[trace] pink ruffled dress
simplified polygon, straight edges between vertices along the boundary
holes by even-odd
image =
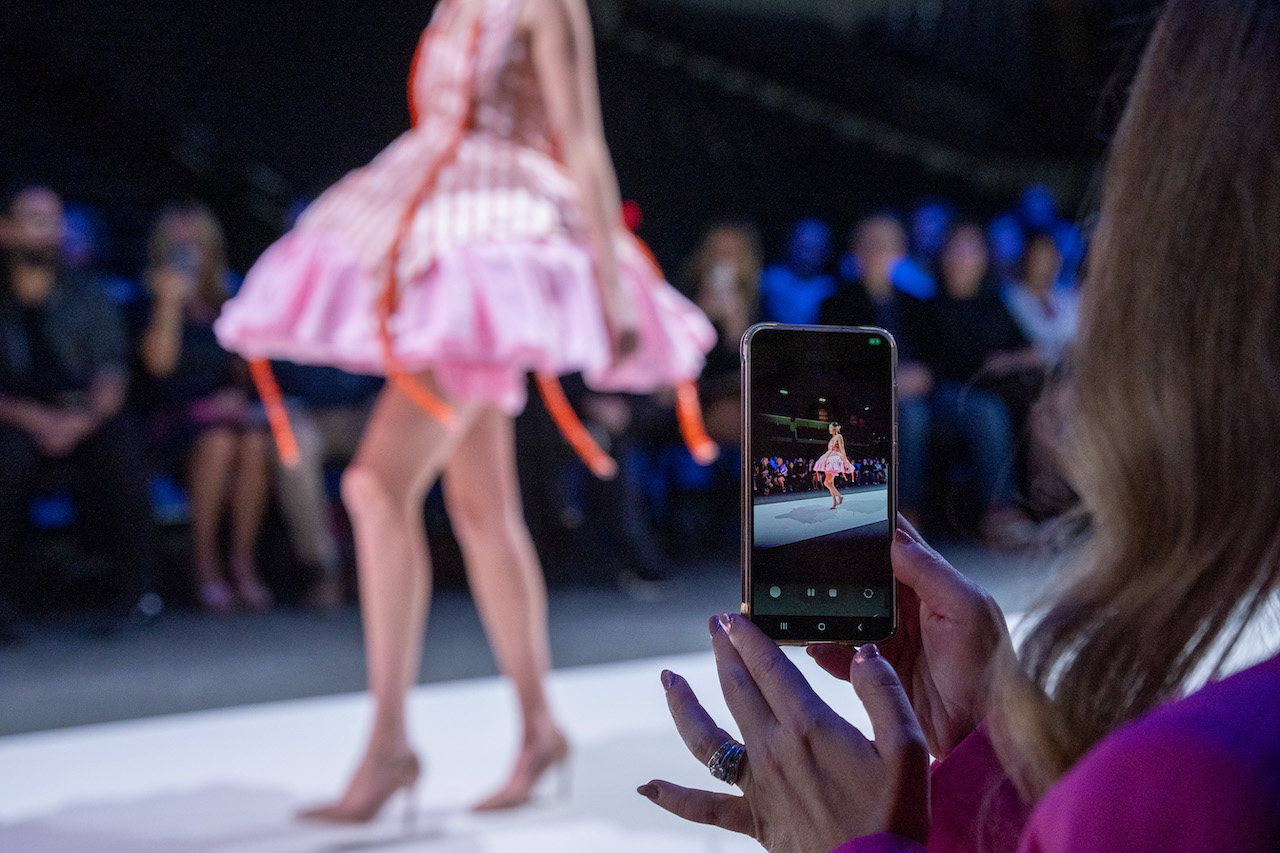
[[[844,453],[837,448],[838,438],[834,436],[829,440],[828,449],[814,464],[813,470],[818,472],[840,474],[852,474],[856,471]]]
[[[393,358],[407,371],[431,370],[447,399],[486,402],[514,415],[524,406],[527,372],[555,376],[580,371],[589,385],[600,390],[645,393],[697,377],[716,333],[700,311],[665,281],[644,246],[619,225],[615,238],[622,286],[638,310],[639,349],[614,365],[577,187],[559,158],[527,43],[515,31],[522,0],[441,0],[425,33],[409,82],[415,124],[366,166],[346,176],[305,210],[293,230],[268,249],[249,272],[239,293],[227,303],[215,329],[222,345],[251,359],[281,359],[376,374],[385,372],[388,364],[379,330],[379,307],[392,295],[387,341]],[[469,26],[464,12],[476,4],[484,6],[477,21]]]

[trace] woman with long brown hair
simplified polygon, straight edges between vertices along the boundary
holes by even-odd
[[[139,345],[141,365],[153,381],[162,411],[164,444],[185,458],[187,487],[189,492],[193,568],[197,601],[207,610],[224,614],[239,606],[261,611],[270,607],[274,596],[260,578],[254,555],[268,500],[270,480],[270,438],[256,408],[245,363],[217,343],[212,324],[231,293],[223,232],[212,212],[202,204],[186,203],[167,207],[158,217],[148,244],[149,262],[145,277],[150,297],[150,315]],[[228,520],[230,552],[224,566],[219,556],[219,534],[224,517]]]
[[[1280,242],[1280,5],[1275,0],[1171,0],[1155,29],[1114,142],[1080,314],[1080,337],[1071,361],[1067,461],[1088,530],[1060,587],[1031,617],[1016,656],[997,606],[901,522],[892,553],[900,594],[900,631],[882,650],[816,646],[810,652],[827,671],[851,681],[876,730],[871,743],[820,701],[796,670],[750,622],[736,615],[713,621],[713,638],[727,699],[746,740],[745,753],[731,747],[679,677],[663,674],[676,724],[693,752],[742,786],[742,799],[654,782],[640,791],[677,814],[755,835],[772,851],[1010,851],[1274,851],[1280,835],[1280,645],[1266,627],[1280,589]]]

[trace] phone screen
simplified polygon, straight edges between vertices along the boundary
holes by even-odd
[[[894,632],[894,588],[889,553],[895,524],[895,344],[884,329],[762,325],[751,328],[744,338],[744,600],[752,620],[778,642],[861,642],[887,639]]]

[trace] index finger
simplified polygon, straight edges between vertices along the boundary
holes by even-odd
[[[825,706],[800,672],[774,641],[769,638],[750,620],[738,614],[724,614],[725,635],[773,716],[782,721],[792,723],[811,721],[820,707]]]
[[[759,686],[733,645],[725,629],[729,622],[723,613],[720,617],[711,617],[709,625],[719,678],[725,702],[741,731],[745,742],[752,743],[776,722],[775,716],[761,692]]]
[[[935,612],[950,614],[960,607],[972,606],[986,598],[984,591],[955,568],[916,534],[912,535],[900,527],[895,534],[891,548],[891,561],[895,578],[913,591],[922,602]]]

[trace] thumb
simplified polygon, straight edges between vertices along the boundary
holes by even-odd
[[[880,654],[876,645],[868,643],[859,648],[850,666],[850,683],[867,711],[873,730],[877,751],[884,755],[886,747],[892,751],[918,747],[927,756],[924,737],[917,718],[895,670]]]

